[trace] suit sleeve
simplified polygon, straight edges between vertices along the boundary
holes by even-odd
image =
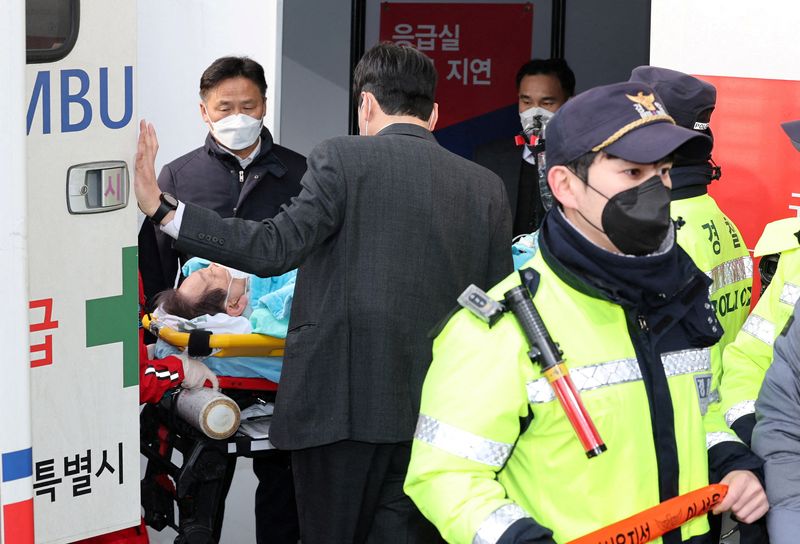
[[[334,142],[327,141],[319,145],[308,158],[308,169],[301,181],[302,189],[299,195],[275,217],[261,222],[232,218],[222,219],[214,212],[186,203],[179,236],[175,244],[175,249],[264,277],[279,275],[298,266],[309,253],[340,229],[344,218],[346,203],[346,186],[343,166]]]
[[[781,335],[775,342],[774,361],[768,370],[756,404],[757,421],[753,435],[753,446],[755,451],[765,458],[766,489],[770,506],[767,521],[771,544],[794,544],[800,531],[800,441],[800,363],[800,326],[797,322],[797,308],[793,320],[785,336]]]

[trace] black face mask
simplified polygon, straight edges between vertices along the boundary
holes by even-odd
[[[586,182],[590,188],[608,200],[602,212],[601,218],[602,230],[619,250],[625,254],[639,256],[647,255],[657,250],[666,237],[671,227],[670,210],[670,193],[668,188],[664,186],[659,176],[654,176],[637,186],[618,193],[609,199]]]

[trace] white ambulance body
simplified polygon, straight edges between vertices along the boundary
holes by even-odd
[[[137,131],[134,97],[136,54],[136,2],[70,1],[27,0],[26,132],[29,353],[31,392],[32,467],[36,542],[66,542],[133,525],[139,520],[138,377],[136,206],[131,201],[130,183]]]
[[[164,142],[160,165],[202,144],[206,129],[199,120],[197,86],[201,72],[213,59],[228,54],[248,54],[265,65],[270,86],[270,113],[277,102],[280,1],[243,0],[238,6],[254,16],[242,23],[241,12],[210,0],[165,2],[149,0],[7,0],[7,9],[0,23],[0,63],[2,108],[0,138],[6,152],[0,218],[0,256],[4,278],[0,290],[4,303],[0,340],[4,354],[0,379],[0,543],[15,544],[68,542],[139,524],[139,495],[137,210],[131,184],[140,109],[157,125]],[[143,55],[148,80],[140,78],[137,51]]]

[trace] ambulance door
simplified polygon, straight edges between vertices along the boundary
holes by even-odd
[[[29,283],[29,346],[31,371],[33,492],[36,542],[69,542],[139,523],[137,288],[136,210],[131,181],[137,131],[134,107],[134,73],[136,61],[136,0],[26,0],[27,60],[26,82],[27,160]]]

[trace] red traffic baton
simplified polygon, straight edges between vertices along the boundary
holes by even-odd
[[[523,284],[515,287],[505,293],[504,303],[512,311],[530,346],[529,357],[533,363],[539,364],[542,373],[547,379],[584,450],[587,457],[592,458],[606,451],[607,447],[598,432],[572,380],[562,357],[563,353],[550,335],[531,298],[530,284],[536,281],[537,275],[531,268],[519,271]]]
[[[567,544],[606,544],[610,542],[634,542],[638,544],[649,542],[679,527],[694,518],[707,513],[723,500],[728,490],[728,486],[723,484],[712,484],[680,496],[675,497],[623,520],[617,522],[579,538],[571,541]]]

